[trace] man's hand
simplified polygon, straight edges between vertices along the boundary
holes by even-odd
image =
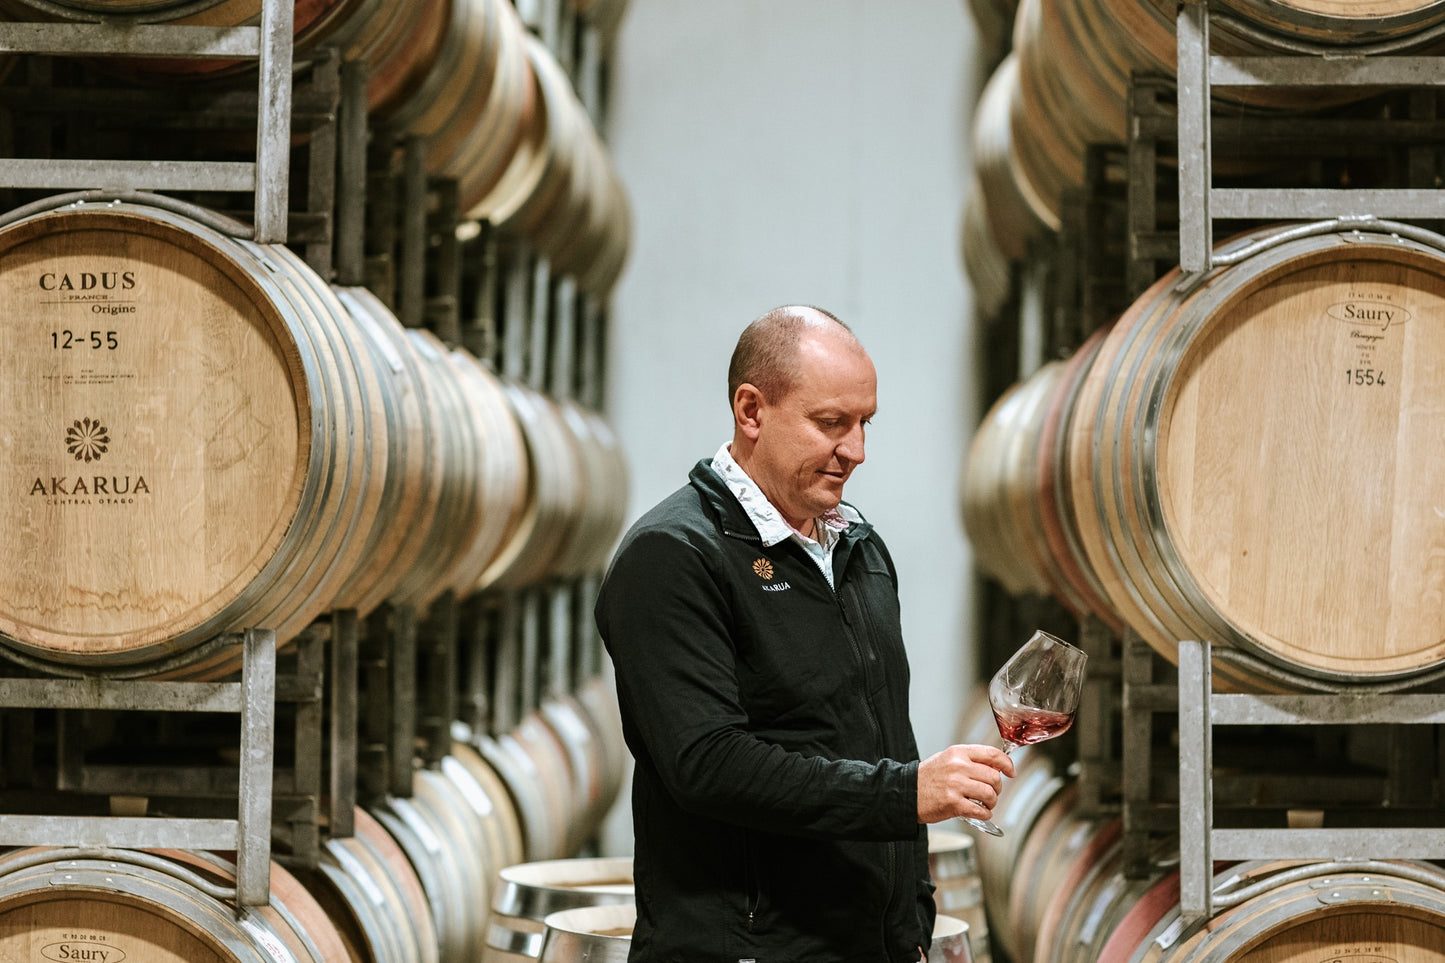
[[[919,823],[935,823],[962,816],[989,820],[1001,790],[1003,776],[1013,777],[1015,773],[1013,761],[1001,750],[987,745],[953,745],[922,761],[918,769],[917,806]]]

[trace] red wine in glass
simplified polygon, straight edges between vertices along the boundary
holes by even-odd
[[[1020,746],[1033,744],[1062,734],[1071,727],[1077,709],[1087,656],[1081,650],[1046,632],[1036,631],[1031,637],[995,674],[989,685],[989,700],[1007,753]],[[981,831],[997,837],[1005,833],[990,821],[964,817],[965,821]]]
[[[1073,713],[1052,712],[1031,707],[1018,707],[1002,711],[995,709],[994,714],[1000,733],[1005,741],[1013,746],[1030,745],[1062,734],[1071,727],[1074,717]]]

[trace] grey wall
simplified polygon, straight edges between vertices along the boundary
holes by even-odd
[[[925,755],[946,745],[973,676],[971,561],[960,523],[957,490],[962,456],[976,418],[970,300],[961,265],[958,230],[968,175],[967,130],[978,87],[973,23],[962,0],[633,0],[613,50],[608,140],[632,201],[634,235],[630,261],[613,299],[607,403],[632,467],[631,519],[681,484],[690,466],[732,435],[725,380],[727,358],[739,331],[753,317],[778,304],[801,301],[828,308],[849,323],[876,360],[880,410],[868,437],[867,463],[857,469],[845,495],[881,529],[900,570],[904,624],[913,670],[912,705],[920,749]],[[620,813],[610,834],[611,850],[625,849],[627,824]]]

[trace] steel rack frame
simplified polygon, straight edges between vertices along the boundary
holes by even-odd
[[[73,710],[127,708],[138,713],[219,712],[212,689],[186,688],[190,683],[73,674],[67,678],[36,678],[33,671],[24,677],[0,679],[0,706],[22,710],[7,715],[10,785],[0,788],[0,801],[29,808],[68,808],[82,800],[108,797],[121,808],[157,808],[184,820],[213,819],[240,798],[243,812],[254,793],[254,778],[227,764],[184,766],[87,761],[87,734]],[[265,773],[271,838],[284,847],[268,856],[282,863],[315,868],[322,836],[351,836],[356,792],[356,623],[354,611],[343,610],[313,624],[279,655],[272,653],[270,735],[261,739],[267,755],[258,764]],[[56,718],[56,768],[54,789],[39,788],[32,751],[24,752],[20,742],[35,743],[34,708],[61,709]],[[12,704],[12,693],[43,693],[99,683],[112,690],[104,704],[80,705],[72,695],[58,701]],[[77,817],[101,820],[92,834],[106,832],[107,846],[129,846],[123,824],[106,822],[106,817]],[[279,767],[274,750],[278,739],[291,739],[291,764]],[[162,746],[185,750],[189,744],[161,730]],[[295,707],[279,719],[275,706]]]
[[[276,639],[271,630],[247,629],[242,635],[243,665],[239,682],[193,682],[92,678],[0,678],[0,704],[7,708],[234,713],[241,721],[237,819],[223,819],[128,816],[6,815],[0,821],[0,845],[119,848],[134,849],[152,847],[236,850],[237,882],[233,895],[238,907],[267,905],[269,896],[276,687]]]
[[[1185,674],[1186,665],[1173,666],[1131,630],[1122,642],[1121,784],[1125,875],[1137,878],[1151,873],[1152,839],[1161,836],[1198,840],[1186,820],[1204,818],[1212,830],[1216,813],[1227,812],[1242,827],[1220,830],[1227,833],[1293,833],[1301,830],[1271,827],[1278,823],[1306,826],[1327,816],[1350,823],[1388,811],[1380,837],[1412,827],[1445,804],[1445,788],[1438,773],[1445,772],[1445,745],[1432,751],[1432,737],[1415,726],[1400,726],[1378,735],[1374,742],[1357,739],[1353,751],[1369,752],[1372,765],[1365,769],[1350,760],[1351,742],[1364,724],[1430,722],[1434,717],[1416,718],[1420,706],[1445,706],[1445,695],[1306,679],[1275,668],[1237,649],[1218,647],[1211,656],[1247,666],[1300,694],[1287,696],[1238,696],[1236,704],[1256,705],[1252,700],[1279,700],[1277,708],[1307,706],[1295,719],[1276,711],[1271,717],[1256,713],[1214,723],[1231,726],[1286,726],[1295,730],[1295,751],[1344,753],[1321,763],[1340,767],[1327,773],[1293,774],[1260,762],[1251,742],[1232,742],[1223,755],[1227,771],[1216,771],[1213,729],[1206,740],[1181,720],[1181,706],[1191,705],[1185,689],[1198,699],[1204,683]],[[1319,859],[1349,854],[1333,851],[1333,835],[1289,837],[1297,845],[1320,842]],[[1209,792],[1207,808],[1194,780],[1202,776]],[[1171,717],[1180,727],[1160,729],[1159,716]],[[1250,859],[1268,855],[1264,848],[1252,847],[1246,853]],[[1409,684],[1430,687],[1435,680],[1421,678]],[[1178,746],[1162,744],[1177,733]],[[1370,703],[1369,715],[1357,711]]]
[[[1182,641],[1179,647],[1179,729],[1181,748],[1179,769],[1180,883],[1180,912],[1189,921],[1213,915],[1212,868],[1214,859],[1445,859],[1445,826],[1410,828],[1332,828],[1227,829],[1214,826],[1213,727],[1252,725],[1272,726],[1332,723],[1351,725],[1379,724],[1440,725],[1445,722],[1445,693],[1364,692],[1275,695],[1221,694],[1212,690],[1211,646],[1208,642]],[[1182,751],[1186,747],[1197,747],[1197,753]]]
[[[1445,88],[1445,61],[1441,57],[1396,55],[1388,44],[1354,50],[1350,55],[1328,54],[1301,46],[1299,53],[1279,56],[1223,57],[1210,53],[1210,0],[1183,0],[1177,21],[1179,184],[1179,264],[1186,273],[1207,272],[1212,266],[1213,225],[1219,219],[1319,219],[1335,217],[1390,218],[1412,220],[1445,218],[1445,190],[1429,188],[1219,188],[1213,184],[1212,92],[1219,88],[1316,86],[1330,87],[1371,86],[1410,88]]]
[[[0,185],[17,188],[124,191],[183,191],[254,192],[254,219],[250,238],[261,243],[281,243],[287,240],[289,189],[289,158],[292,104],[293,5],[285,0],[263,0],[259,26],[220,27],[168,24],[139,24],[109,20],[63,23],[0,23],[0,53],[87,56],[252,60],[258,61],[257,96],[258,113],[255,160],[222,162],[118,160],[93,161],[50,158],[0,158]]]

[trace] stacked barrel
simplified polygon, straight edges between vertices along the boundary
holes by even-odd
[[[439,331],[403,324],[388,287],[340,284],[285,244],[257,244],[206,200],[135,194],[40,199],[0,220],[0,284],[11,304],[1,334],[8,422],[0,440],[11,485],[3,546],[10,559],[0,590],[0,642],[9,675],[191,682],[234,679],[241,665],[234,634],[256,627],[274,630],[282,654],[344,613],[374,627],[467,620],[453,635],[493,677],[523,670],[474,641],[505,612],[550,601],[566,608],[565,647],[548,685],[539,671],[511,680],[521,711],[495,713],[489,726],[453,722],[423,764],[404,746],[410,785],[366,793],[348,819],[355,831],[324,835],[316,856],[272,863],[268,909],[237,914],[235,865],[223,854],[175,849],[20,847],[0,850],[0,958],[470,962],[485,952],[491,898],[504,868],[586,851],[619,790],[626,760],[612,687],[602,674],[586,604],[622,524],[628,477],[619,442],[599,410],[599,357],[569,343],[546,385],[498,351],[471,350]],[[593,338],[626,260],[630,229],[627,199],[574,70],[577,49],[610,40],[626,3],[581,0],[554,11],[569,31],[563,50],[507,0],[324,0],[295,5],[294,44],[299,71],[327,52],[364,72],[366,125],[375,157],[417,142],[430,183],[451,185],[451,221],[549,283],[548,303],[504,306],[509,324],[535,324],[554,338]],[[262,0],[4,1],[0,16],[15,21],[108,21],[120,36],[143,24],[225,27],[256,24]],[[117,88],[235,91],[255,79],[239,61],[94,58],[76,61]],[[8,767],[26,729],[0,709]],[[0,789],[34,790],[12,771]],[[438,674],[423,683],[452,690],[459,680]],[[354,773],[361,761],[330,758],[331,768]],[[235,143],[218,139],[216,157],[229,157]]]
[[[1427,374],[1443,361],[1436,316],[1445,286],[1445,239],[1425,232],[1406,238],[1393,229],[1323,226],[1251,232],[1220,247],[1223,265],[1200,277],[1166,276],[1066,362],[1050,362],[999,400],[976,434],[964,483],[965,518],[982,566],[1014,590],[1053,593],[1078,614],[1129,627],[1171,659],[1178,639],[1208,639],[1240,648],[1299,675],[1334,681],[1381,682],[1431,673],[1445,657],[1445,625],[1437,609],[1418,605],[1441,577],[1438,479],[1430,456],[1444,427],[1439,381]],[[1278,688],[1278,679],[1251,676],[1232,663],[1220,666],[1221,680],[1236,689]]]
[[[1070,738],[1013,752],[1019,775],[1007,783],[994,819],[1007,835],[976,838],[984,902],[996,956],[1034,962],[1267,959],[1445,959],[1445,875],[1437,862],[1357,858],[1321,856],[1330,832],[1369,826],[1389,855],[1410,854],[1390,832],[1410,830],[1438,810],[1438,726],[1369,727],[1346,708],[1365,698],[1435,700],[1445,668],[1445,620],[1434,600],[1444,579],[1438,460],[1445,405],[1439,386],[1445,243],[1437,225],[1340,216],[1288,223],[1245,221],[1213,246],[1207,270],[1140,274],[1140,262],[1172,260],[1175,172],[1200,163],[1199,145],[1174,142],[1175,4],[1148,0],[1021,0],[973,115],[974,178],[962,230],[963,255],[984,337],[995,348],[985,412],[964,459],[958,489],[963,525],[985,584],[989,630],[1033,621],[1089,641],[1093,679]],[[1433,133],[1388,126],[1403,117],[1438,116],[1434,91],[1344,84],[1337,87],[1235,87],[1211,91],[1213,186],[1439,188]],[[1211,0],[1207,9],[1212,55],[1354,62],[1404,53],[1433,77],[1445,31],[1445,6],[1428,1],[1368,4],[1282,0]],[[1213,863],[1212,917],[1193,919],[1181,909],[1180,838],[1172,822],[1185,770],[1211,781],[1204,827],[1286,834],[1298,823],[1329,829],[1290,848],[1300,859]],[[1202,747],[1157,721],[1174,712],[1180,642],[1209,642],[1213,692],[1274,697],[1286,723],[1207,729]],[[1335,153],[1312,123],[1386,134],[1364,154]],[[963,743],[996,740],[983,694],[956,734]]]
[[[977,102],[971,134],[976,182],[968,194],[962,229],[962,257],[981,312],[994,317],[1010,295],[1009,266],[1024,259],[1029,245],[1058,233],[1066,192],[1084,185],[1086,152],[1091,144],[1125,144],[1130,78],[1135,72],[1172,78],[1176,70],[1175,3],[1158,0],[1021,0],[1012,21],[1012,38]],[[1387,45],[1394,51],[1435,52],[1445,14],[1434,0],[1394,0],[1366,5],[1343,0],[1218,0],[1212,5],[1223,15],[1212,33],[1217,54],[1258,55],[1296,50],[1303,41],[1320,45],[1343,57]],[[1234,110],[1296,114],[1356,97],[1339,89],[1294,90],[1254,88],[1230,92]]]

